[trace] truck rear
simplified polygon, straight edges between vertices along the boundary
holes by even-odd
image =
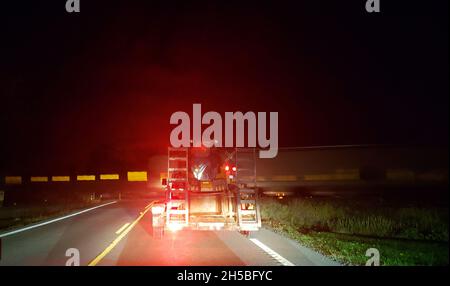
[[[156,206],[160,213],[159,223],[164,225],[164,229],[175,230],[186,228],[198,230],[206,229],[211,230],[219,229],[236,230],[246,233],[259,230],[261,223],[256,185],[255,149],[238,148],[206,148],[202,147],[196,148],[168,148],[168,162],[165,197],[165,202]]]

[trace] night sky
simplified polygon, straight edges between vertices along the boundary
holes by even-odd
[[[145,163],[149,155],[164,151],[169,143],[170,115],[177,110],[191,112],[193,103],[201,103],[204,111],[279,111],[279,141],[281,146],[304,146],[350,144],[425,144],[448,145],[448,66],[448,1],[381,1],[382,12],[369,14],[364,10],[365,0],[325,1],[312,0],[302,1],[107,1],[81,0],[81,13],[68,14],[65,10],[65,1],[4,1],[1,8],[0,73],[0,171],[6,172],[27,170],[83,170]]]

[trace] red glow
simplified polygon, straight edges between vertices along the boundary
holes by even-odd
[[[235,172],[237,169],[235,166],[231,168],[233,169],[232,170]]]
[[[225,166],[225,171],[229,171],[229,169],[230,169],[228,165]]]

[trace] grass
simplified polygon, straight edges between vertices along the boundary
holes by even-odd
[[[284,202],[270,199],[266,199],[261,202],[261,212],[264,224],[287,235],[305,245],[312,248],[345,264],[354,265],[364,265],[368,258],[365,254],[368,248],[377,248],[380,252],[382,265],[448,265],[448,208],[423,208],[411,206],[395,206],[382,203],[371,204],[363,201],[325,200],[305,199],[294,199]]]

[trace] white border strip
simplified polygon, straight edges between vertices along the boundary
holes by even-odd
[[[105,206],[112,204],[117,203],[117,200],[112,202],[107,203],[97,206],[87,209],[68,215],[54,219],[44,222],[33,225],[19,229],[1,234],[0,233],[0,238],[1,238],[15,234],[29,230],[35,228],[49,224],[55,222],[63,220],[89,211]]]
[[[291,262],[289,261],[273,250],[261,242],[257,239],[253,238],[248,239],[253,242],[255,244],[272,257],[279,262],[284,266],[296,266]]]

